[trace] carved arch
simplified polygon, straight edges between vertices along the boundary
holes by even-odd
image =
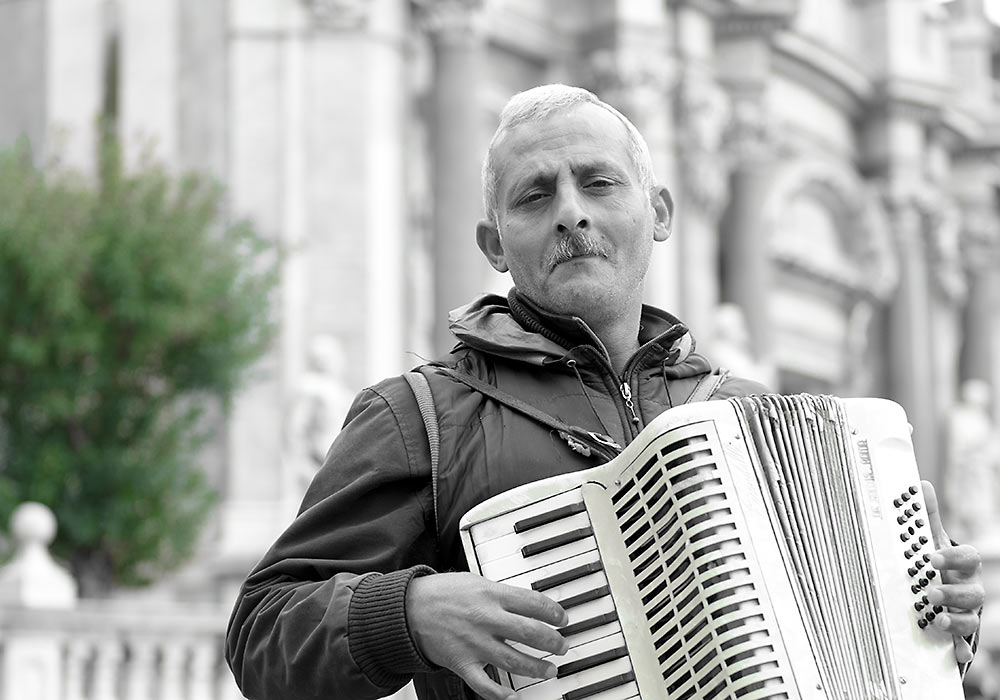
[[[832,217],[842,250],[849,264],[834,265],[804,251],[803,246],[790,246],[774,234],[769,241],[771,257],[778,263],[818,280],[841,288],[851,296],[872,298],[883,303],[890,298],[898,284],[899,268],[887,215],[877,189],[848,167],[826,161],[801,159],[787,164],[778,171],[767,198],[762,204],[763,219],[769,232],[781,231],[781,220],[796,197],[807,196],[819,201]]]

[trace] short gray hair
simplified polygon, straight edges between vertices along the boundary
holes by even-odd
[[[485,216],[497,225],[498,191],[499,185],[495,159],[495,150],[498,142],[503,133],[521,124],[544,119],[554,113],[587,103],[596,105],[610,112],[622,122],[627,131],[627,144],[629,155],[637,171],[641,187],[648,191],[654,184],[653,168],[648,146],[644,138],[632,122],[615,108],[601,100],[591,92],[581,88],[558,84],[552,84],[535,87],[515,95],[507,102],[500,115],[499,124],[490,143],[482,170],[482,187]]]

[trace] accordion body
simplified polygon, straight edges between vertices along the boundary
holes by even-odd
[[[549,658],[558,668],[557,678],[541,680],[498,672],[500,683],[517,691],[520,700],[760,700],[765,699],[948,700],[964,697],[950,637],[931,623],[938,612],[925,597],[941,578],[928,562],[934,547],[905,414],[897,404],[881,399],[767,395],[683,405],[660,414],[619,456],[604,465],[523,485],[487,500],[466,513],[459,528],[470,569],[490,579],[543,592],[567,608],[570,624],[560,630],[571,644],[567,655]]]

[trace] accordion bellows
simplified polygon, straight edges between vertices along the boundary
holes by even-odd
[[[500,683],[517,691],[521,700],[846,699],[948,699],[964,697],[949,635],[932,625],[936,610],[925,597],[941,578],[927,561],[934,549],[905,414],[897,404],[880,399],[766,395],[677,406],[659,416],[613,461],[593,469],[534,482],[499,495],[470,510],[462,520],[461,535],[471,570],[497,581],[541,591],[566,607],[571,623],[561,630],[572,646],[565,656],[549,658],[559,668],[556,679],[541,680],[498,673]]]

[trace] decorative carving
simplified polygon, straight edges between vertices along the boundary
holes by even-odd
[[[833,286],[853,298],[871,298],[884,302],[891,296],[898,283],[899,271],[888,221],[877,189],[869,185],[850,169],[812,160],[799,160],[785,166],[778,171],[771,195],[762,203],[766,224],[773,233],[769,242],[772,257],[778,262],[813,279]],[[848,264],[817,257],[815,249],[799,238],[804,232],[786,230],[781,224],[791,202],[804,195],[828,211]]]
[[[660,115],[665,107],[667,97],[677,82],[677,72],[673,62],[665,56],[660,60],[653,60],[651,54],[625,50],[601,49],[591,54],[582,79],[603,99],[617,106],[638,124],[645,124]]]
[[[960,236],[962,228],[961,214],[954,200],[939,189],[922,183],[881,183],[886,208],[892,213],[894,235],[901,252],[918,245],[924,248],[931,277],[937,292],[945,300],[954,304],[962,303],[967,293],[967,284],[962,263]]]
[[[728,160],[735,166],[742,164],[764,161],[773,157],[776,153],[777,140],[772,121],[768,116],[758,96],[734,95],[732,101],[729,121],[723,133],[723,146]]]
[[[959,243],[962,259],[967,270],[979,270],[987,268],[995,268],[1000,262],[1000,216],[989,207],[968,207],[964,209],[963,224],[960,234]]]
[[[314,25],[318,28],[330,30],[354,30],[364,28],[367,24],[371,0],[301,0],[308,11]]]
[[[293,497],[299,499],[325,458],[326,453],[342,424],[353,399],[353,393],[346,387],[343,377],[345,362],[340,342],[330,335],[320,334],[313,338],[309,347],[308,366],[297,385],[289,409],[285,432],[285,447],[290,465],[287,470]]]
[[[984,538],[995,537],[998,530],[997,512],[1000,507],[1000,438],[990,418],[991,388],[985,380],[968,380],[962,385],[960,400],[953,406],[947,425],[947,465],[949,478],[945,480],[945,500],[950,507],[951,520],[948,531],[961,541],[981,545]]]
[[[480,37],[485,29],[484,5],[483,0],[413,0],[414,14],[421,28],[439,39],[450,40],[467,40]]]
[[[677,89],[675,103],[677,118],[677,146],[680,163],[680,172],[687,204],[692,205],[712,218],[718,217],[728,198],[729,167],[722,149],[723,136],[730,114],[730,102],[727,94],[712,81],[686,72]]]

